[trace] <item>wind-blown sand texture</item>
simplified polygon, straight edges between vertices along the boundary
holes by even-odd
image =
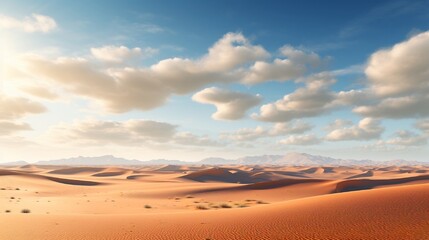
[[[31,166],[4,168],[0,170],[0,239],[211,239],[396,239],[429,239],[429,168],[424,166],[402,167],[292,167],[266,166],[173,166],[169,165],[132,168],[108,167],[73,167]],[[24,209],[28,209],[31,213],[20,213]]]

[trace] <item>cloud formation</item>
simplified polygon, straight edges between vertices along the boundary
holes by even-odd
[[[376,104],[364,105],[356,107],[353,111],[364,116],[375,117],[398,118],[408,118],[429,116],[429,111],[427,107],[429,104],[429,98],[427,94],[429,90],[429,54],[423,54],[429,52],[429,31],[414,36],[403,42],[399,43],[388,49],[385,49],[375,52],[370,58],[365,72],[368,78],[369,90],[372,93],[379,99]]]
[[[319,65],[322,61],[318,55],[312,52],[306,52],[293,48],[292,46],[286,45],[281,48],[280,50],[285,59],[276,58],[272,62],[260,61],[256,61],[245,74],[242,82],[249,84],[254,84],[263,82],[268,81],[286,81],[295,79],[304,75],[308,67],[315,67]]]
[[[260,126],[253,128],[243,128],[233,132],[225,133],[221,134],[222,138],[241,142],[242,141],[252,141],[260,138],[273,137],[277,137],[297,134],[301,134],[311,130],[313,126],[305,122],[301,121],[294,121],[286,123],[278,123],[274,124],[271,128],[264,128]]]
[[[41,32],[46,33],[51,31],[57,28],[57,24],[55,20],[51,17],[34,13],[30,16],[28,16],[22,19],[18,19],[8,16],[4,15],[0,15],[0,28],[9,29],[19,30],[30,33],[35,32]]]
[[[396,137],[395,137],[384,142],[387,144],[405,146],[417,146],[426,145],[427,143],[427,136],[417,134],[413,132],[406,130],[404,130],[396,132]]]
[[[34,102],[28,99],[20,97],[13,97],[7,96],[0,94],[0,120],[5,119],[16,119],[21,118],[29,114],[36,114],[44,112],[48,110],[42,105],[40,103]]]
[[[28,124],[24,123],[17,123],[9,121],[0,121],[0,136],[3,136],[12,134],[16,132],[29,130],[33,130],[32,129]]]
[[[158,50],[150,47],[144,49],[138,48],[130,48],[123,46],[117,46],[110,45],[97,48],[91,48],[91,54],[96,58],[102,61],[113,63],[121,63],[131,59],[142,57],[148,57],[152,56],[158,52]]]
[[[217,110],[212,116],[214,119],[221,120],[236,120],[244,117],[247,110],[257,105],[262,101],[260,95],[252,95],[233,91],[212,87],[210,88],[207,88],[193,95],[192,99],[197,102],[207,104],[211,104],[216,106]]]
[[[306,79],[306,87],[299,88],[292,93],[286,95],[281,99],[273,103],[266,104],[260,107],[260,114],[254,114],[253,117],[258,120],[272,122],[286,122],[295,119],[307,117],[313,117],[330,111],[338,105],[334,100],[336,100],[336,93],[332,92],[329,87],[335,80],[327,73],[321,73]]]
[[[313,145],[318,144],[322,142],[322,140],[316,136],[312,134],[308,134],[304,135],[293,135],[287,138],[280,141],[279,143],[287,145]]]
[[[143,110],[149,110],[163,105],[172,94],[182,95],[191,93],[211,83],[223,83],[236,82],[240,80],[240,75],[238,68],[250,62],[270,56],[261,46],[253,45],[240,33],[227,33],[211,47],[206,55],[198,59],[194,60],[183,58],[170,58],[162,60],[147,68],[132,68],[128,67],[111,69],[101,69],[95,64],[83,58],[62,57],[55,60],[50,60],[39,56],[31,55],[25,57],[23,72],[37,79],[47,80],[77,95],[83,96],[100,102],[108,111],[120,113],[136,109]],[[92,49],[99,58],[118,61],[138,50],[126,49],[108,48],[104,49]]]
[[[168,143],[172,144],[196,146],[218,146],[221,144],[205,136],[198,136],[188,132],[178,132],[177,129],[178,126],[167,123],[148,120],[143,120],[133,119],[125,121],[105,121],[90,119],[76,121],[72,123],[61,123],[51,128],[46,137],[47,141],[58,143],[69,143],[79,145],[112,145],[133,146],[137,147],[152,143],[159,144]]]
[[[337,120],[329,127],[331,130],[326,137],[327,140],[332,141],[360,140],[365,140],[378,139],[384,130],[379,120],[370,118],[365,118],[360,121],[358,125],[350,126],[350,122],[345,121],[341,120]]]

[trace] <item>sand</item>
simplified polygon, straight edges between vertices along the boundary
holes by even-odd
[[[169,165],[138,168],[108,167],[62,167],[42,166],[20,167],[0,169],[0,239],[199,239],[396,239],[429,239],[429,169],[425,167],[287,167],[269,166],[265,167],[233,166],[216,167],[202,166],[173,166]],[[24,209],[28,209],[31,213],[20,213]]]

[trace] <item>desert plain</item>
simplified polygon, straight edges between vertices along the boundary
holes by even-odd
[[[113,166],[85,167],[26,165],[22,166],[3,166],[0,170],[0,239],[34,239],[200,239],[204,240],[233,239],[429,239],[429,166],[346,166],[307,167],[303,166],[178,166],[174,165],[122,167]]]

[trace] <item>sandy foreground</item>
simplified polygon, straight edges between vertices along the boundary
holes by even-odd
[[[429,168],[421,166],[405,167],[323,167],[227,166],[218,167],[202,166],[158,166],[129,168],[107,167],[73,167],[27,166],[0,168],[0,239],[194,239],[405,239],[429,239]],[[30,213],[21,213],[27,208]]]

